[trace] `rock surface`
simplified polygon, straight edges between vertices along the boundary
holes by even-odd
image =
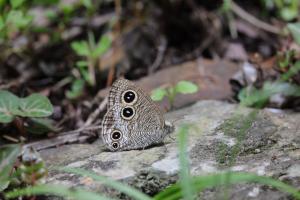
[[[266,175],[289,183],[300,189],[300,113],[284,112],[267,109],[256,112],[251,109],[242,108],[235,105],[217,101],[201,101],[191,106],[167,114],[166,118],[170,121],[175,121],[176,129],[182,124],[192,124],[194,128],[189,129],[188,150],[191,166],[192,175],[200,175],[228,169],[235,171],[253,172],[259,175]],[[148,149],[119,152],[104,152],[100,141],[93,144],[75,144],[42,151],[41,155],[49,166],[63,166],[78,167],[96,172],[101,175],[109,176],[114,179],[124,181],[150,195],[154,195],[164,188],[178,180],[177,174],[179,169],[177,141],[168,136],[165,141],[165,145],[153,147]],[[290,199],[288,194],[257,184],[240,184],[232,187],[230,199]],[[81,177],[70,174],[54,172],[50,172],[47,182],[65,184],[71,186],[83,186],[96,191],[110,193],[109,196],[126,199],[127,197],[115,191],[110,190],[93,181],[87,181],[87,177]],[[202,199],[217,199],[218,189],[206,190],[202,195]],[[176,130],[172,137],[176,138]]]

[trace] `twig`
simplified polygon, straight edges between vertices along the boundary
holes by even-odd
[[[159,44],[157,55],[153,63],[149,68],[148,73],[152,73],[159,67],[162,62],[166,49],[167,45],[167,41],[165,37],[162,36],[160,39],[160,46]]]
[[[25,70],[25,72],[21,75],[22,76],[18,78],[10,81],[10,82],[6,84],[2,84],[0,85],[0,89],[8,89],[12,87],[22,85],[24,83],[25,83],[34,76],[36,75],[36,72],[32,70]]]
[[[58,136],[54,138],[43,140],[27,144],[22,147],[24,148],[28,148],[32,147],[36,150],[38,151],[49,148],[61,145],[68,143],[74,143],[80,141],[85,141],[93,135],[80,135],[81,132],[84,131],[98,130],[101,129],[101,126],[92,126],[90,127],[83,127],[79,129],[71,131],[64,132],[62,133]]]
[[[108,102],[108,97],[106,97],[99,105],[97,109],[91,114],[90,114],[88,118],[83,126],[83,127],[87,127],[91,125],[93,123],[100,113],[101,112],[104,110]]]
[[[278,28],[274,26],[264,22],[256,18],[244,10],[233,1],[231,1],[231,9],[236,15],[255,26],[266,31],[276,34],[280,34],[282,33],[281,29]]]

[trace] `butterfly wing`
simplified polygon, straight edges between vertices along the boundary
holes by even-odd
[[[165,135],[164,129],[165,123],[163,114],[159,108],[143,90],[130,81],[123,79],[117,79],[112,86],[109,95],[108,111],[103,120],[102,138],[105,143],[110,150],[125,150],[143,148],[155,143],[161,142]],[[124,102],[124,94],[127,91],[134,91],[136,99],[131,103]],[[123,115],[124,109],[130,107],[134,113],[130,119],[126,119]],[[111,136],[119,135],[114,131],[120,131],[122,136],[119,138]]]

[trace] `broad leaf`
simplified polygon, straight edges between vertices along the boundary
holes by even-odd
[[[21,98],[19,107],[22,112],[20,115],[24,117],[45,117],[50,116],[53,112],[53,107],[51,103],[48,98],[42,95],[38,94],[33,94],[25,98]]]
[[[300,44],[300,23],[289,23],[287,26],[291,33],[295,41],[299,46]]]
[[[167,91],[166,90],[161,88],[158,88],[154,90],[151,92],[151,99],[155,101],[161,101],[164,97],[165,96],[167,95]]]
[[[175,89],[177,93],[188,94],[196,93],[198,90],[198,86],[191,82],[187,81],[181,81],[176,84]]]
[[[13,94],[7,91],[2,90],[1,92],[0,90],[0,122],[4,123],[8,123],[12,121],[14,119],[14,115],[18,112],[19,98]]]
[[[19,145],[7,145],[0,148],[0,192],[4,190],[8,185],[9,183],[9,179],[10,173],[17,158],[19,154],[21,149]]]

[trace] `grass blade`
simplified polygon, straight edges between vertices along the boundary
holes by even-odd
[[[271,186],[279,190],[293,195],[295,199],[300,199],[300,192],[295,188],[283,182],[264,176],[260,176],[253,174],[249,173],[237,172],[230,172],[230,178],[227,173],[220,173],[194,177],[192,180],[195,189],[199,192],[205,189],[215,187],[234,184],[241,183],[257,183],[265,185]],[[155,200],[178,200],[182,198],[182,192],[179,184],[174,184],[174,185],[164,190],[154,197]]]
[[[189,159],[187,152],[187,139],[189,126],[188,125],[184,125],[180,127],[179,134],[179,151],[180,171],[179,175],[180,179],[180,183],[182,190],[184,199],[187,200],[192,200],[194,192],[193,191],[193,184],[191,184],[190,172]]]
[[[111,198],[108,198],[99,194],[80,189],[69,188],[65,186],[61,185],[51,185],[46,184],[42,185],[39,185],[22,189],[17,189],[13,191],[7,192],[5,195],[6,199],[9,199],[18,197],[23,196],[44,195],[54,195],[69,198],[80,200],[111,200]]]
[[[81,169],[77,168],[62,167],[60,168],[56,168],[57,170],[75,174],[89,177],[95,180],[96,181],[98,181],[105,185],[115,189],[128,195],[129,196],[133,197],[134,199],[143,200],[151,200],[151,198],[150,197],[134,188],[124,184],[111,179],[103,176],[99,176],[98,174]]]

